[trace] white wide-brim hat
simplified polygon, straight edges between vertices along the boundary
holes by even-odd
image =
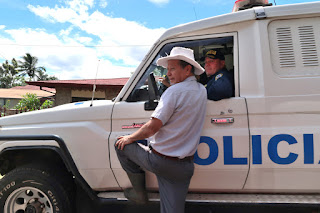
[[[193,50],[188,48],[180,47],[175,47],[171,50],[170,55],[169,55],[165,57],[162,57],[157,60],[157,65],[167,68],[168,64],[168,60],[182,60],[194,66],[194,70],[196,75],[200,75],[205,72],[204,71],[204,70],[199,63],[195,61],[194,56]]]

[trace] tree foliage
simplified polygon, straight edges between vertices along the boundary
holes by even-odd
[[[40,109],[40,100],[38,99],[36,94],[31,93],[27,93],[27,94],[23,96],[23,97],[15,107],[15,109],[22,110],[26,110],[31,111],[35,110]]]
[[[7,59],[0,67],[0,88],[12,88],[10,87],[25,85],[25,76],[28,76],[29,80],[29,81],[34,80],[40,81],[53,80],[58,80],[58,78],[54,76],[50,76],[46,73],[46,69],[45,68],[40,66],[39,68],[37,65],[38,61],[37,57],[33,56],[29,53],[26,53],[26,55],[22,56],[22,60],[18,61],[14,58],[11,60],[11,64]]]
[[[20,110],[27,111],[32,111],[40,109],[50,108],[53,107],[53,101],[49,100],[47,100],[41,105],[40,99],[38,99],[37,95],[32,93],[27,93],[27,94],[23,96],[23,100],[22,98],[17,105],[13,108]]]
[[[18,75],[19,71],[18,70],[18,65],[17,61],[13,58],[10,65],[8,60],[5,61],[0,67],[0,88],[9,88],[14,86],[21,80],[19,76]]]
[[[34,80],[37,76],[39,79],[39,72],[46,72],[46,69],[43,67],[37,67],[38,59],[37,57],[33,56],[29,53],[25,53],[27,54],[24,56],[22,56],[22,61],[19,61],[19,65],[21,74],[24,76],[26,75],[29,76],[29,81]]]
[[[36,80],[41,81],[54,80],[58,80],[58,78],[54,76],[50,76],[44,72],[42,71],[41,71],[37,74],[39,74],[38,77],[38,79]]]
[[[54,106],[54,102],[51,100],[46,100],[41,106],[40,108],[43,109],[50,108]]]

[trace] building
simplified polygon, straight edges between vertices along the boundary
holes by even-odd
[[[97,79],[75,80],[62,80],[40,81],[36,81],[26,82],[27,84],[35,86],[39,86],[40,89],[43,89],[45,87],[49,88],[53,88],[56,90],[55,99],[55,105],[61,105],[67,103],[82,101],[90,100],[92,99],[93,89],[94,85],[96,85],[96,91],[95,89],[94,99],[110,100],[116,97],[129,78],[117,78],[113,79]]]

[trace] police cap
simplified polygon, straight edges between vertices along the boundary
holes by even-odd
[[[219,49],[213,49],[206,52],[208,53],[204,54],[206,55],[204,56],[212,59],[216,59],[225,60],[225,57],[224,56]]]

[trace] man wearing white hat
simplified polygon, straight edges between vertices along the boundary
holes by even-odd
[[[136,132],[130,135],[119,137],[115,144],[119,160],[122,166],[127,173],[133,187],[124,191],[126,197],[130,200],[140,203],[146,203],[148,199],[145,187],[145,177],[144,170],[148,170],[154,173],[157,177],[159,186],[161,209],[162,213],[184,213],[185,201],[189,186],[194,170],[193,156],[197,149],[204,121],[206,110],[207,93],[205,87],[197,82],[195,75],[201,75],[205,70],[195,61],[192,49],[180,47],[174,47],[171,51],[169,56],[158,59],[157,64],[167,69],[167,75],[170,80],[171,86],[165,91],[161,97],[158,105],[148,122]],[[142,149],[136,141],[151,137],[153,136],[149,146],[149,150]]]

